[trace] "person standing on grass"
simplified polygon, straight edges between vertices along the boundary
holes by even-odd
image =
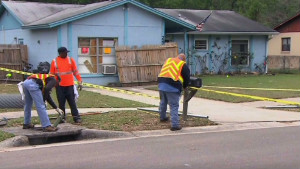
[[[24,116],[24,120],[23,129],[29,129],[34,128],[34,124],[31,123],[31,111],[33,103],[34,101],[36,106],[36,107],[41,124],[44,132],[54,132],[58,130],[58,128],[52,126],[47,113],[46,108],[45,101],[47,101],[56,111],[61,112],[63,111],[59,109],[58,109],[56,105],[53,101],[50,94],[52,89],[56,84],[56,80],[54,76],[55,75],[40,73],[42,74],[34,74],[30,76],[24,81],[23,85],[23,89],[25,96]]]
[[[81,123],[82,121],[78,111],[77,106],[75,101],[74,86],[74,76],[75,76],[79,83],[79,90],[83,89],[82,88],[82,81],[81,76],[77,68],[76,63],[74,59],[68,56],[68,52],[67,48],[63,47],[59,47],[61,48],[58,48],[58,52],[59,56],[54,59],[53,60],[51,64],[50,73],[56,75],[57,79],[59,82],[57,86],[56,85],[56,90],[57,98],[59,103],[59,107],[64,113],[64,121],[66,118],[65,109],[65,105],[66,101],[67,101],[71,109],[71,113],[73,117],[74,122],[77,123]]]
[[[188,86],[190,79],[190,71],[186,63],[186,56],[182,53],[175,58],[168,58],[165,62],[158,77],[158,83],[160,99],[160,108],[159,106],[160,120],[161,122],[165,122],[170,121],[166,114],[167,106],[168,105],[170,106],[171,122],[171,131],[180,130],[182,128],[180,124],[178,112],[179,106],[179,101],[181,96],[182,88],[186,88]]]

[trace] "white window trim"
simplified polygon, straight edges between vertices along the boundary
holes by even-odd
[[[196,38],[198,39],[194,39],[194,49],[197,50],[204,51],[208,50],[208,39],[206,38]],[[196,49],[196,40],[205,40],[206,42],[206,49]]]

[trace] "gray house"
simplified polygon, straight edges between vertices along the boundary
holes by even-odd
[[[113,71],[112,67],[116,66],[115,46],[130,46],[159,45],[168,42],[176,42],[179,47],[179,51],[187,54],[192,74],[207,73],[224,73],[240,71],[255,71],[258,66],[264,65],[267,53],[268,36],[277,32],[260,24],[231,11],[216,11],[171,9],[155,9],[133,0],[119,0],[102,2],[86,5],[55,4],[32,2],[2,1],[0,9],[0,44],[27,44],[29,52],[29,62],[35,66],[44,61],[50,61],[57,56],[57,47],[66,46],[70,51],[69,55],[77,61],[79,69],[85,82],[103,85],[118,82],[117,71]],[[200,32],[196,26],[202,22],[206,17],[206,21]]]

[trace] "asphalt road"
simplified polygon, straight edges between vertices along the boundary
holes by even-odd
[[[300,148],[299,144],[300,136],[300,127],[286,127],[282,128],[257,129],[247,130],[219,132],[201,133],[186,134],[151,137],[98,141],[93,141],[88,143],[63,145],[57,144],[50,145],[49,147],[35,147],[13,151],[0,152],[0,169],[14,169],[23,168],[34,169],[38,168],[57,169],[61,168],[68,169],[97,169],[160,169],[182,169],[186,168],[203,169],[300,169]]]

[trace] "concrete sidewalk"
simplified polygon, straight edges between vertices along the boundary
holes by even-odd
[[[127,110],[137,110],[137,108],[79,108],[80,115],[81,114],[83,114],[91,112],[106,112],[110,111]],[[12,112],[0,113],[0,119],[5,118],[9,119],[14,118],[24,117],[24,111],[15,111],[17,112]],[[51,110],[47,110],[47,111],[49,115],[54,114],[59,114],[53,109],[49,109]],[[32,112],[32,116],[38,116],[37,111],[33,109]],[[66,109],[67,115],[70,115],[70,109]]]
[[[260,101],[245,103],[231,103],[219,101],[210,100],[199,98],[193,97],[189,102],[188,110],[188,114],[204,116],[209,116],[210,120],[223,124],[230,123],[237,123],[256,122],[291,121],[300,121],[300,113],[281,110],[273,110],[261,108],[268,106],[276,106],[283,105],[275,102]],[[92,88],[85,88],[84,90],[100,93],[103,95],[107,95],[141,102],[158,106],[159,104],[159,100],[148,97],[127,94],[105,90]],[[159,96],[157,91],[147,90],[142,86],[135,87],[126,87],[121,89],[128,90],[136,92],[148,94],[154,96]],[[291,101],[300,102],[300,98],[293,98],[291,99],[285,99]],[[182,102],[180,105],[180,110],[182,110]]]
[[[199,98],[193,97],[189,102],[188,110],[188,114],[202,116],[208,116],[210,120],[214,121],[221,124],[234,123],[258,122],[289,121],[300,121],[300,113],[281,110],[276,110],[264,109],[261,107],[271,106],[275,106],[284,105],[277,103],[273,102],[261,101],[241,103],[231,103],[219,101],[210,100]],[[93,88],[84,88],[84,90],[99,93],[103,95],[107,95],[121,98],[125,99],[132,100],[153,105],[153,108],[146,108],[149,109],[158,110],[159,103],[159,99],[153,99],[155,98],[141,96],[106,90]],[[79,108],[79,112],[82,114],[90,112],[104,112],[118,110],[136,110],[136,108]],[[154,91],[145,89],[145,86],[139,86],[135,87],[124,87],[120,89],[141,93],[142,93],[157,97],[159,96],[157,91]],[[18,112],[14,112],[0,113],[0,120],[4,117],[9,119],[12,118],[24,117],[23,110]],[[289,99],[284,99],[287,100],[296,102],[300,102],[300,98],[293,98]],[[48,111],[49,114],[58,114],[54,109]],[[34,109],[32,112],[32,116],[37,116],[37,113]],[[70,114],[70,110],[66,109],[67,113]],[[180,107],[180,112],[182,109],[182,101]]]

